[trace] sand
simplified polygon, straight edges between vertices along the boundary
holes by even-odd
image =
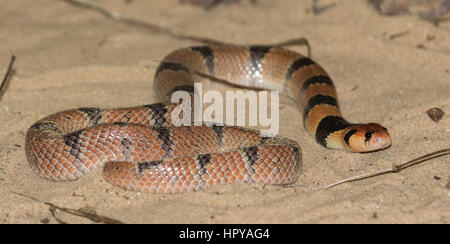
[[[240,185],[219,186],[196,192],[173,195],[142,194],[124,191],[105,182],[100,169],[76,181],[59,183],[45,181],[30,170],[24,152],[24,137],[29,126],[38,119],[57,111],[84,106],[115,107],[131,106],[159,102],[152,89],[152,81],[158,60],[172,50],[200,43],[149,31],[107,19],[101,14],[60,1],[43,0],[37,1],[16,0],[3,4],[0,10],[0,74],[4,74],[11,55],[16,54],[15,72],[0,102],[0,223],[58,223],[44,202],[71,209],[88,208],[99,214],[128,223],[450,223],[450,156],[433,159],[395,173],[344,184],[325,190],[324,186],[348,177],[389,167],[433,151],[450,148],[450,22],[443,22],[438,26],[409,15],[391,17],[381,16],[368,2],[359,0],[337,1],[335,6],[314,16],[310,1],[261,0],[255,5],[249,1],[219,6],[208,10],[174,1],[134,1],[112,0],[92,1],[106,9],[143,21],[165,27],[177,33],[206,37],[237,44],[269,44],[305,36],[311,44],[313,58],[327,70],[335,82],[344,116],[353,122],[379,122],[388,128],[393,138],[392,148],[369,154],[357,154],[328,150],[319,146],[303,130],[300,112],[289,102],[280,109],[280,135],[294,139],[301,145],[303,154],[303,172],[297,183],[291,187]],[[88,219],[57,211],[56,218],[69,223],[93,223]],[[424,111],[439,106],[446,114],[439,123],[433,122]],[[305,47],[291,47],[305,54]],[[16,193],[39,199],[33,200]]]

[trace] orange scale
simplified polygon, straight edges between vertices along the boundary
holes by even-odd
[[[49,165],[50,163],[50,159],[48,158],[43,158],[43,163],[46,163],[44,164]]]
[[[210,179],[205,179],[204,181],[205,185],[210,186],[212,186],[214,183],[214,179],[212,178],[208,178]],[[193,188],[197,188],[198,187],[198,183],[197,185]]]
[[[68,169],[63,167],[62,169],[61,167],[60,174],[62,175],[66,175],[70,172],[69,171]]]
[[[53,153],[51,157],[49,157],[49,160],[51,164],[57,164],[57,159],[59,155],[54,153]]]
[[[211,167],[211,168],[206,171],[206,176],[205,174],[204,178],[206,177],[210,177],[215,178],[213,177],[218,177],[218,172]]]
[[[160,182],[158,185],[158,189],[161,190],[165,190],[163,189],[167,188],[167,182]]]
[[[263,157],[264,159],[269,158],[276,158],[277,156],[275,152],[272,152],[268,154],[265,154],[265,157]]]
[[[286,157],[287,153],[288,152],[283,151],[285,152],[279,152],[274,155],[275,156],[273,157],[278,159]]]
[[[230,179],[229,180],[229,182],[236,182],[236,177],[232,174],[226,178]]]
[[[85,160],[83,160],[83,164],[86,168],[91,169],[93,169],[91,168],[95,165],[91,164],[93,163]]]
[[[270,172],[267,176],[268,178],[272,180],[276,178],[276,174],[275,174],[272,172]]]
[[[205,169],[205,174],[208,175],[215,174],[213,165],[208,164]]]
[[[189,188],[194,189],[198,189],[199,187],[199,182],[197,181],[192,181],[194,182],[190,182],[190,184],[186,186],[189,186]]]
[[[263,174],[261,173],[265,170],[264,169],[260,167],[256,167],[254,168],[255,174]]]
[[[222,154],[216,154],[214,159],[211,161],[215,164],[220,164],[218,163],[226,161],[230,158],[231,158],[229,154],[224,155]]]
[[[62,152],[62,148],[57,146],[55,146],[54,149],[55,152],[59,154],[63,153]]]
[[[90,144],[89,144],[85,146],[87,151],[95,151],[96,149],[96,147],[94,145]]]
[[[166,182],[166,184],[165,188],[174,188],[178,187],[178,186],[177,182]]]
[[[187,148],[183,147],[178,147],[176,148],[177,156],[185,155],[189,153],[188,152]]]
[[[74,174],[76,170],[74,167],[65,167],[67,170],[69,174]]]
[[[142,189],[143,188],[147,185],[144,181],[137,181],[139,182],[135,183],[136,186]]]
[[[194,188],[192,182],[186,181],[188,182],[183,182],[180,184],[180,188],[186,188],[184,189]]]
[[[258,166],[257,171],[255,167],[255,172],[257,172],[261,174],[262,173],[267,172],[267,169],[269,167],[265,164],[263,165],[258,165],[259,167]]]
[[[216,173],[216,177],[219,178],[224,179],[225,177],[224,173],[220,171]]]
[[[222,183],[222,181],[220,179],[216,178],[216,180],[215,178],[213,182],[215,183],[210,185],[221,185]]]
[[[66,159],[65,157],[60,157],[59,159],[58,157],[58,162],[61,164],[65,164],[63,163],[67,160]]]
[[[240,163],[235,165],[235,169],[234,170],[235,174],[241,174],[242,172],[246,172],[246,170],[244,166],[245,165],[244,162]]]
[[[114,155],[113,151],[109,150],[107,150],[103,153],[105,154],[107,158],[113,158]]]
[[[156,149],[153,149],[151,155],[155,155],[155,158],[162,158],[162,157],[164,154],[160,151]]]
[[[223,175],[221,176],[217,175],[213,178],[211,178],[215,181],[216,181],[218,180],[222,182],[228,182],[229,178],[229,177]]]
[[[260,178],[264,180],[264,181],[268,178],[268,174],[265,172],[264,172],[260,174]]]
[[[224,175],[223,177],[220,177],[224,183],[228,183],[231,182],[231,179],[228,179],[230,178]]]
[[[229,166],[226,171],[226,175],[229,176],[233,174],[235,174],[233,173],[237,170],[234,168],[234,165],[229,165]]]
[[[133,158],[138,158],[139,157],[139,153],[133,150],[130,150],[126,153],[130,153],[128,155]]]
[[[221,173],[222,174],[227,171],[228,171],[230,167],[229,166],[228,164],[224,163],[223,164],[219,164],[218,168],[216,170],[217,173]]]
[[[222,168],[218,165],[217,166],[213,166],[216,168],[211,168],[211,170],[207,172],[207,175],[212,178],[216,177],[220,177],[220,173]]]
[[[175,174],[178,180],[186,180],[186,175],[181,172],[175,172]],[[172,177],[174,176],[170,175],[167,180],[170,180],[174,178]]]
[[[53,158],[52,157],[52,154],[49,152],[45,152],[44,154],[44,158],[45,157],[49,159]]]
[[[45,169],[40,171],[44,172],[44,175],[55,176],[53,173],[55,173],[47,169]]]
[[[90,158],[92,157],[92,153],[91,153],[88,151],[83,154],[83,159],[82,157],[83,160],[94,161]]]
[[[59,171],[60,171],[64,168],[63,165],[56,161],[57,160],[52,160],[52,164],[54,164],[55,169]]]
[[[188,182],[193,181],[195,179],[193,175],[191,174],[189,174],[185,176],[185,180]]]
[[[234,174],[229,180],[230,183],[236,183],[241,181],[242,179],[242,178],[241,174]]]
[[[122,146],[120,144],[120,141],[118,140],[113,140],[112,142],[112,146],[113,145],[116,147]]]
[[[277,165],[276,161],[272,161],[267,164],[270,169],[275,169]]]

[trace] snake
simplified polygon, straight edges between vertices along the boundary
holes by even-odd
[[[332,80],[324,69],[310,58],[284,47],[265,45],[206,45],[182,48],[171,52],[161,60],[155,72],[154,87],[162,102],[154,104],[123,108],[110,108],[86,107],[62,111],[43,118],[31,125],[26,134],[25,149],[27,159],[32,170],[43,178],[53,181],[71,181],[76,180],[96,169],[103,168],[103,174],[107,182],[126,190],[153,193],[177,193],[201,190],[211,186],[233,183],[288,185],[295,183],[301,174],[303,164],[301,149],[297,142],[285,137],[264,135],[259,131],[240,127],[205,123],[195,126],[174,126],[171,115],[180,104],[165,100],[177,91],[194,93],[194,83],[211,81],[208,77],[229,81],[233,84],[267,90],[276,90],[292,98],[300,112],[305,130],[323,147],[351,152],[370,152],[385,149],[391,145],[391,138],[386,128],[376,123],[352,123],[343,118],[339,108],[336,90]]]

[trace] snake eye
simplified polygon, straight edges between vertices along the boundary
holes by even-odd
[[[370,140],[372,136],[375,132],[373,131],[367,131],[365,134],[365,141],[367,144]]]

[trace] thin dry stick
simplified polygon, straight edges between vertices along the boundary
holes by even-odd
[[[391,168],[388,168],[356,176],[345,179],[329,185],[324,187],[326,189],[330,188],[343,183],[349,182],[356,181],[372,177],[389,173],[396,173],[404,169],[423,162],[450,154],[450,148],[446,148],[448,149],[444,149],[430,153],[414,159],[402,164],[398,165],[394,164]]]
[[[308,57],[311,57],[311,48],[309,43],[306,38],[301,37],[303,38],[298,38],[289,40],[279,43],[271,45],[269,46],[282,47],[296,45],[303,45],[307,47],[307,52]]]
[[[425,19],[428,21],[434,25],[434,26],[439,27],[440,23],[443,22],[450,21],[450,17],[435,17],[437,18]]]
[[[312,7],[314,15],[318,15],[323,12],[331,8],[336,6],[336,2],[330,3],[326,5],[318,7],[318,0],[313,0],[312,5]]]
[[[75,6],[81,7],[95,11],[102,14],[106,17],[113,20],[118,21],[134,26],[144,28],[153,32],[162,33],[169,35],[176,38],[181,39],[196,41],[207,44],[221,45],[225,45],[226,43],[220,41],[207,38],[198,37],[190,35],[179,34],[172,31],[170,29],[153,24],[134,19],[124,16],[120,15],[119,13],[111,12],[86,0],[61,0],[71,4]]]
[[[3,93],[5,88],[6,88],[6,84],[11,73],[13,65],[15,60],[15,56],[13,54],[12,56],[9,65],[7,69],[7,71],[1,84],[0,85],[0,97],[1,97]]]
[[[112,224],[124,224],[121,221],[104,216],[96,214],[95,212],[82,208],[78,209],[73,209],[61,207],[55,205],[51,203],[42,201],[33,197],[26,195],[22,193],[11,191],[11,193],[24,197],[28,198],[37,202],[42,203],[50,207],[50,211],[55,218],[59,223],[66,223],[60,220],[61,219],[56,218],[55,209],[57,209],[63,212],[77,216],[86,218],[92,221],[97,223]]]
[[[406,31],[405,31],[393,34],[388,37],[390,38],[388,39],[393,40],[402,36],[409,34],[411,32],[408,30]]]

